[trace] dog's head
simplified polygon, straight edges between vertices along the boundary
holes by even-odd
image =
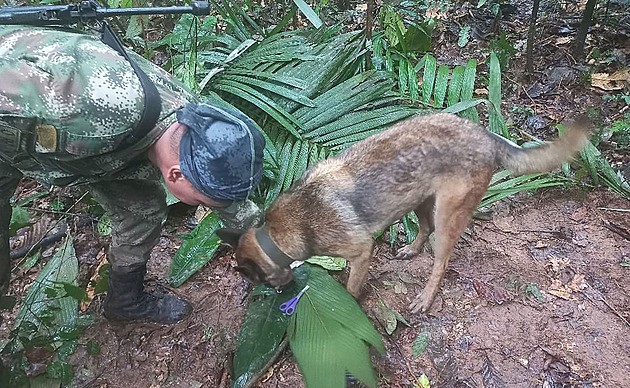
[[[246,279],[255,284],[265,283],[277,289],[287,284],[293,279],[293,271],[289,268],[281,267],[265,254],[256,239],[255,234],[255,228],[251,228],[247,230],[242,230],[225,228],[217,230],[217,235],[221,238],[222,242],[231,246],[235,251],[235,257],[238,265],[234,268],[241,273]]]

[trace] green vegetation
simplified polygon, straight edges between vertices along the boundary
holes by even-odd
[[[431,52],[434,34],[440,23],[426,11],[448,5],[444,2],[417,1],[383,5],[377,15],[378,23],[370,42],[363,30],[344,32],[343,22],[328,27],[304,1],[298,1],[275,26],[259,25],[246,11],[255,7],[230,0],[212,1],[214,15],[200,19],[187,14],[176,20],[172,31],[153,43],[146,40],[148,17],[133,17],[120,23],[126,39],[149,58],[165,52],[167,59],[163,66],[208,101],[241,110],[256,121],[268,140],[264,155],[265,174],[252,199],[266,209],[281,192],[287,190],[311,166],[413,114],[445,110],[488,125],[489,130],[516,141],[522,140],[509,129],[502,113],[502,75],[511,65],[516,50],[505,32],[491,41],[488,57],[463,58],[460,66],[442,64]],[[368,344],[384,352],[382,340],[356,302],[326,270],[342,269],[346,263],[333,258],[320,258],[295,269],[295,281],[281,294],[261,286],[252,293],[234,359],[233,387],[244,387],[264,370],[288,343],[310,387],[344,387],[346,371],[351,373],[371,388],[376,386],[376,378],[370,363]],[[86,346],[89,355],[99,353],[99,343],[80,343],[79,334],[90,322],[89,316],[77,314],[77,303],[87,299],[86,291],[77,286],[78,266],[69,236],[54,257],[43,267],[24,300],[13,331],[8,339],[0,344],[3,353],[13,358],[11,385],[17,387],[35,386],[36,380],[49,379],[60,385],[70,383],[73,374],[66,358],[80,346]],[[480,208],[522,191],[535,191],[550,186],[589,187],[604,184],[616,193],[630,199],[630,188],[619,172],[614,170],[593,144],[585,149],[575,171],[566,166],[561,173],[510,177],[506,171],[496,173]],[[169,281],[176,288],[209,261],[221,242],[214,232],[221,227],[221,221],[211,213],[186,238],[171,265]],[[47,375],[27,377],[25,351],[36,348],[46,349]],[[628,113],[608,127],[609,139],[626,148],[630,142],[630,117]],[[14,204],[10,232],[30,224],[28,206],[34,196]],[[290,318],[278,308],[307,284],[311,286]],[[418,233],[417,219],[412,212],[400,221],[410,244]],[[413,343],[413,358],[422,355],[430,340],[428,332],[421,332]],[[407,323],[399,313],[382,305],[383,312],[390,317],[386,331],[392,333],[398,322]],[[298,9],[311,24],[298,30],[288,28]],[[98,231],[105,236],[111,232],[107,214],[99,213]],[[470,40],[470,26],[461,26],[457,45],[464,48]],[[524,293],[540,301],[541,295],[536,283],[529,283]],[[606,97],[612,102],[630,104],[628,93]],[[483,81],[488,93],[487,98],[476,98],[474,89]],[[398,236],[400,224],[389,227],[389,242],[394,245]],[[514,115],[532,116],[532,108],[514,108]],[[96,287],[97,293],[105,291],[106,267]],[[414,384],[418,387],[429,387],[428,377],[423,374]],[[132,1],[109,1],[111,7],[130,7]],[[33,254],[23,265],[34,266],[40,257]],[[498,16],[501,1],[492,1],[492,11]],[[54,202],[53,211],[64,210],[62,202]],[[326,2],[317,3],[316,11],[326,7]]]

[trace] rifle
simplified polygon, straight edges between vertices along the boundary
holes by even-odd
[[[162,14],[179,14],[190,13],[194,15],[201,16],[209,14],[209,3],[205,1],[192,1],[191,6],[156,7],[140,8],[109,8],[103,7],[94,0],[85,0],[77,4],[38,6],[6,6],[0,7],[0,25],[27,25],[42,26],[71,24],[93,20],[102,20],[107,17],[118,16]]]

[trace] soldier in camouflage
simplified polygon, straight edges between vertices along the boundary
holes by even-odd
[[[190,310],[190,304],[176,296],[145,293],[142,285],[150,252],[159,239],[162,220],[166,211],[165,196],[160,177],[172,194],[186,204],[212,206],[227,226],[242,228],[259,221],[258,207],[245,199],[261,179],[264,138],[251,121],[239,112],[202,103],[178,81],[158,67],[131,52],[128,53],[158,89],[162,109],[156,126],[143,137],[129,144],[129,132],[140,122],[145,103],[143,89],[138,77],[126,59],[92,35],[66,29],[0,25],[0,296],[7,290],[10,274],[8,227],[11,216],[10,199],[23,175],[56,186],[87,184],[94,198],[110,213],[113,232],[108,259],[111,265],[109,289],[104,308],[105,317],[114,320],[135,320],[170,323],[183,319]]]

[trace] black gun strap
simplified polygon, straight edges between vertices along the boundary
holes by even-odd
[[[106,44],[115,50],[125,58],[131,65],[139,79],[144,93],[144,109],[140,121],[132,131],[129,137],[125,139],[122,145],[124,147],[132,145],[151,131],[156,125],[159,119],[161,108],[161,100],[160,95],[155,85],[141,68],[129,56],[116,34],[106,22],[102,22],[103,29],[101,38],[102,42]]]

